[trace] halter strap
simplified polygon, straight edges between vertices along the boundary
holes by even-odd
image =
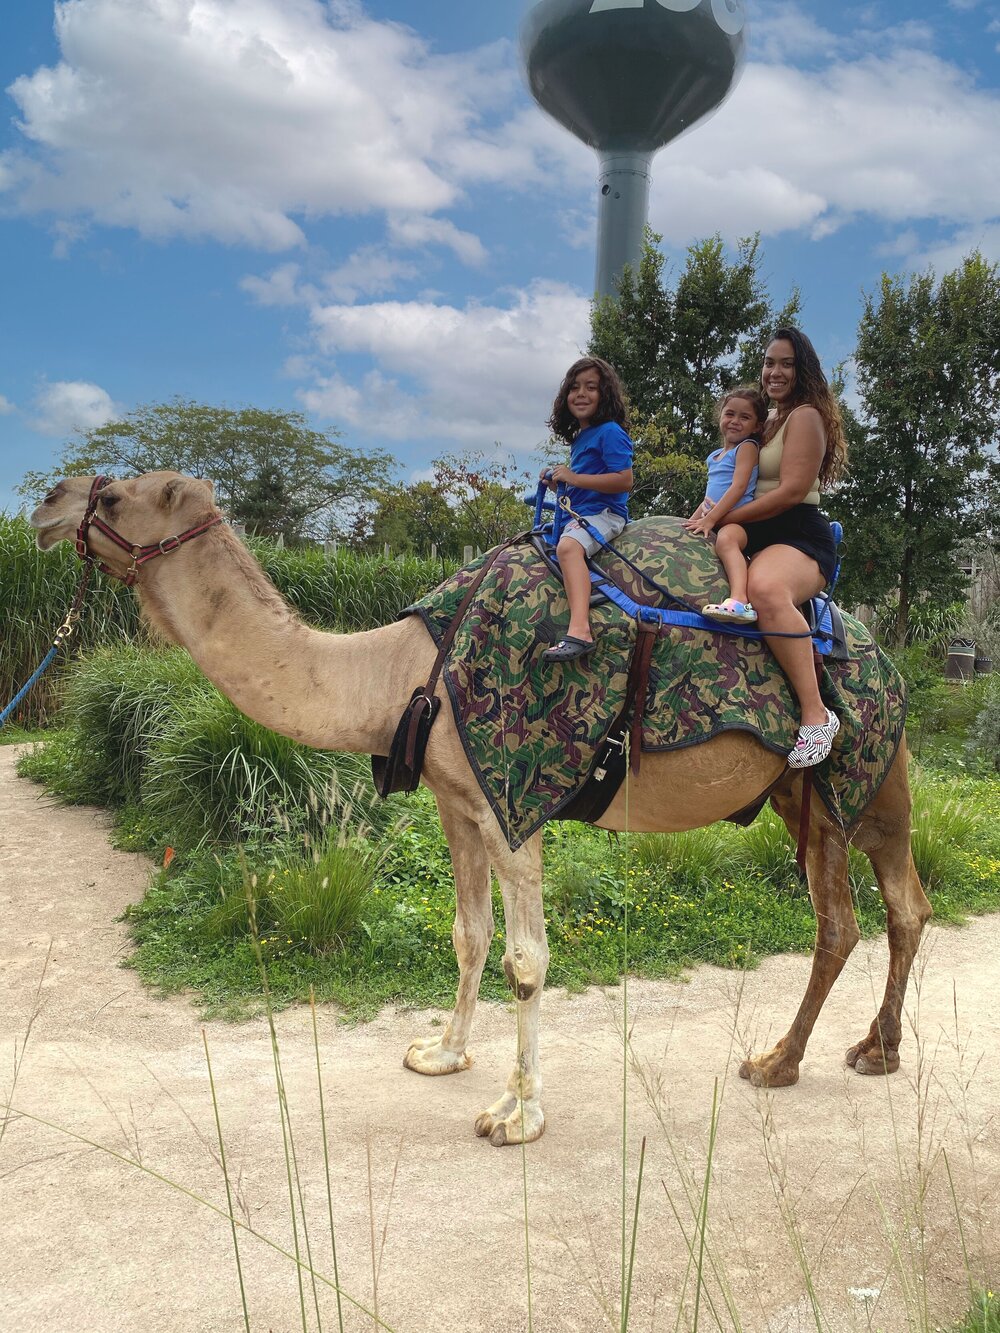
[[[155,543],[143,544],[130,542],[96,515],[96,509],[101,493],[113,479],[100,474],[94,478],[85,511],[77,532],[75,547],[80,559],[95,565],[101,572],[130,586],[134,583],[140,566],[155,557],[167,554],[223,521],[220,514],[179,534],[164,538]],[[89,530],[92,526],[130,556],[133,561],[124,575],[112,569],[90,552],[88,544]]]

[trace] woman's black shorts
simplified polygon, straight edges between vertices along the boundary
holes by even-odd
[[[794,547],[816,561],[827,583],[832,579],[836,564],[836,548],[830,523],[814,504],[801,503],[769,519],[743,524],[748,539],[745,554],[749,558],[768,547],[779,544]]]

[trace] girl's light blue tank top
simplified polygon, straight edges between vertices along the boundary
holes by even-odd
[[[706,497],[714,503],[719,501],[732,484],[739,445],[728,450],[718,449],[707,456],[708,478],[706,489]],[[732,508],[738,508],[752,500],[754,496],[758,474],[758,466],[755,464],[750,475],[744,494]]]

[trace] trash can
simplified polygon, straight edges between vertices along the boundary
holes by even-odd
[[[973,678],[975,667],[975,643],[966,639],[957,638],[950,643],[944,673],[945,679],[954,681],[965,682]]]
[[[974,662],[974,671],[976,675],[985,675],[990,674],[993,670],[993,662],[990,657],[976,655]]]

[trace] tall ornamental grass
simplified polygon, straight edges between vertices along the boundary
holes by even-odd
[[[369,629],[391,622],[403,609],[435,587],[454,566],[416,557],[392,558],[362,556],[343,549],[329,556],[319,548],[283,549],[266,540],[254,539],[247,544],[269,579],[307,622],[324,629],[350,631]],[[0,600],[3,610],[3,632],[0,636],[0,708],[6,704],[43,659],[70,604],[83,567],[66,542],[45,553],[38,551],[26,517],[0,514]],[[115,580],[94,574],[77,632],[60,663],[93,652],[97,647],[127,643],[148,644],[149,638],[141,624],[136,596]],[[57,709],[61,666],[54,666],[24,700],[15,720],[26,726],[46,725]]]
[[[378,627],[394,620],[401,611],[438,585],[455,566],[414,556],[392,558],[362,555],[343,549],[330,556],[316,547],[283,549],[266,540],[252,539],[246,544],[268,577],[305,620],[319,627],[354,632]]]
[[[45,554],[38,550],[26,518],[0,513],[0,615],[3,621],[0,636],[0,707],[4,707],[37,667],[51,646],[58,628],[71,604],[83,567],[71,547],[65,543]],[[74,654],[88,654],[100,645],[145,642],[135,598],[118,583],[94,575],[91,580],[84,611],[73,639],[64,654],[24,699],[14,720],[27,725],[46,724],[55,710],[61,661],[69,661]]]

